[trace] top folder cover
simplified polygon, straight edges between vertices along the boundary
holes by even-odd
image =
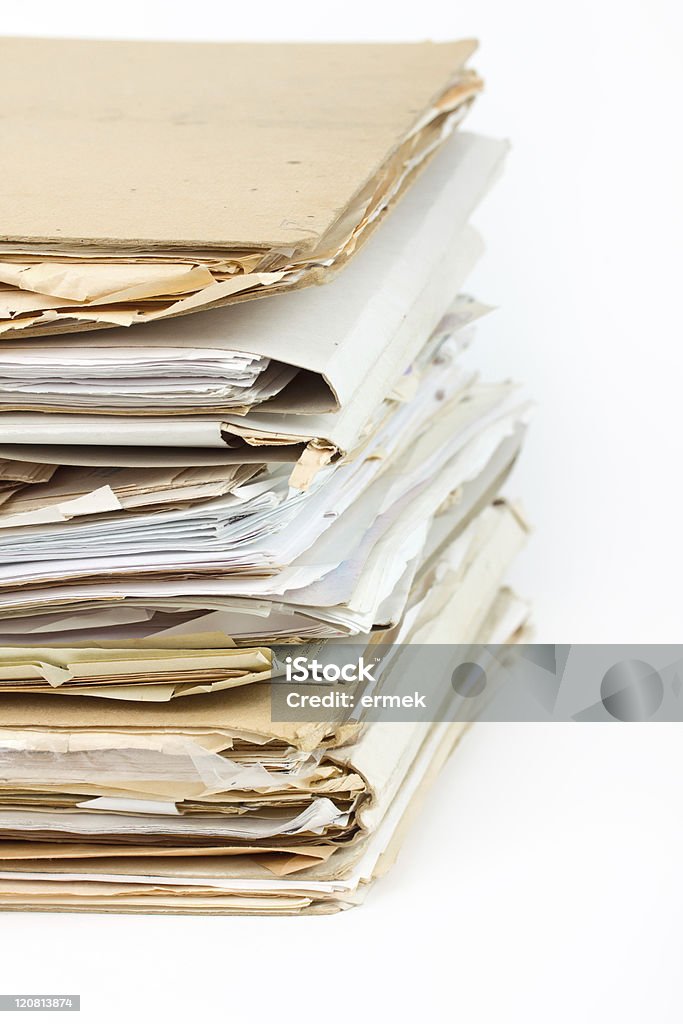
[[[429,157],[462,118],[482,83],[465,65],[476,45],[472,42],[403,44],[212,44],[10,39],[0,40],[0,75],[7,140],[0,208],[0,333],[32,335],[145,322],[322,281],[350,258]]]

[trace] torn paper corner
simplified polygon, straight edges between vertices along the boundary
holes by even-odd
[[[340,454],[335,447],[319,439],[315,439],[308,443],[295,465],[289,478],[289,486],[297,490],[304,491],[308,489],[318,472]]]

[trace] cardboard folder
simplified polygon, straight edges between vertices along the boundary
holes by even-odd
[[[476,45],[472,42],[403,44],[205,44],[63,40],[4,39],[0,44],[0,69],[7,147],[0,207],[0,330],[11,336],[146,322],[321,281],[347,262],[464,114],[482,83],[465,65]]]

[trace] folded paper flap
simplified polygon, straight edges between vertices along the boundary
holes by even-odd
[[[186,417],[147,416],[143,419],[92,415],[76,417],[65,413],[0,413],[0,457],[84,465],[187,465],[199,460],[206,463],[276,461],[295,461],[301,453],[300,445],[317,438],[344,452],[356,443],[369,418],[410,361],[419,352],[429,334],[452,303],[453,294],[482,251],[478,234],[468,227],[462,231],[410,314],[403,317],[399,328],[376,358],[363,387],[357,386],[351,394],[351,381],[356,379],[356,371],[349,370],[342,390],[352,395],[345,409],[325,414],[295,414],[270,411],[269,406],[245,416],[230,415],[218,420],[206,415]],[[188,450],[183,463],[181,449],[185,446]],[[118,449],[108,455],[114,442]],[[122,446],[138,449],[128,453]]]
[[[37,295],[45,294],[61,299],[56,308],[65,308],[71,303],[90,302],[106,297],[109,303],[161,295],[181,294],[209,286],[215,281],[208,269],[194,266],[190,263],[173,265],[165,263],[140,265],[114,264],[97,265],[97,273],[88,273],[92,266],[88,264],[51,262],[47,263],[28,264],[0,262],[0,282]]]
[[[214,44],[4,39],[0,48],[0,70],[6,114],[15,143],[5,165],[0,215],[3,238],[60,244],[93,242],[109,247],[126,246],[270,248],[277,245],[310,248],[353,198],[376,174],[398,143],[440,98],[474,49],[474,43],[364,44]],[[50,151],[49,178],[45,177],[45,151]]]
[[[85,357],[113,361],[118,348],[127,367],[134,345],[139,346],[140,363],[154,361],[156,350],[168,351],[190,363],[198,351],[218,358],[243,353],[309,371],[293,380],[264,407],[272,423],[272,413],[303,413],[296,425],[298,441],[321,436],[345,449],[351,420],[357,433],[358,423],[388,391],[396,375],[410,362],[453,298],[454,292],[480,252],[480,241],[464,226],[470,212],[499,170],[508,147],[499,141],[464,133],[450,139],[383,228],[368,243],[346,271],[322,289],[308,289],[275,296],[272,301],[195,313],[190,330],[183,318],[124,328],[59,345],[59,355],[75,365],[74,379],[78,381],[78,365]],[[138,421],[138,435],[166,445],[185,437],[184,444],[219,445],[219,431],[200,433],[196,415],[186,421],[168,418],[168,440],[157,440],[155,412],[173,405],[172,397],[152,398],[143,421]],[[42,352],[47,375],[53,358],[49,346],[10,347],[10,358],[36,361]],[[68,439],[85,444],[100,418],[89,414],[86,420],[73,422]],[[110,420],[111,433],[122,443],[135,443],[135,423]],[[12,440],[13,415],[0,414],[0,439]],[[51,437],[59,441],[62,418],[50,417]],[[25,439],[30,439],[28,419],[20,414],[15,418]],[[87,414],[98,410],[68,405],[63,398],[58,407]],[[23,384],[11,404],[32,399]],[[286,421],[269,429],[285,435]],[[243,420],[258,426],[251,412]],[[330,418],[330,406],[342,409]]]

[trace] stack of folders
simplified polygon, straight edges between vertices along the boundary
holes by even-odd
[[[274,644],[501,644],[521,636],[528,609],[503,583],[507,567],[526,537],[524,521],[499,492],[520,450],[528,411],[513,384],[482,382],[462,361],[474,321],[488,310],[462,290],[482,247],[469,217],[502,168],[505,144],[456,130],[482,84],[466,64],[474,44],[294,45],[107,43],[11,39],[0,43],[0,71],[11,149],[5,156],[0,218],[0,908],[191,913],[320,913],[352,906],[392,860],[412,811],[463,730],[452,722],[273,722],[271,707]]]

